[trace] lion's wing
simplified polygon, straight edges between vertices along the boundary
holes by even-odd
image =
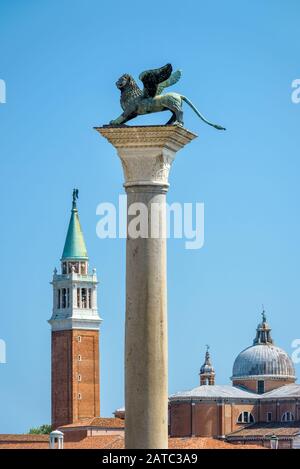
[[[158,85],[156,95],[158,95],[162,93],[164,89],[164,88],[169,87],[173,85],[179,81],[182,75],[182,71],[180,70],[178,70],[171,74],[171,75],[168,79]]]
[[[156,69],[148,70],[141,73],[139,77],[143,83],[144,87],[143,95],[145,98],[152,97],[156,96],[158,87],[158,85],[166,81],[170,78],[172,71],[172,64],[167,64],[160,68]]]

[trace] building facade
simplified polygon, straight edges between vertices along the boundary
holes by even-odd
[[[89,273],[89,260],[77,209],[78,190],[73,190],[73,197],[71,215],[65,243],[61,260],[61,272],[54,271],[52,282],[53,290],[53,306],[52,315],[49,321],[51,328],[51,401],[52,427],[54,428],[79,421],[86,418],[100,417],[99,349],[99,330],[101,319],[98,314],[97,301],[97,282],[96,269]]]
[[[275,346],[271,337],[271,329],[267,322],[265,312],[263,312],[262,321],[257,327],[256,336],[252,345],[241,352],[237,357],[233,366],[232,385],[214,385],[215,374],[211,362],[208,349],[205,358],[205,362],[200,371],[200,386],[189,391],[179,392],[169,397],[169,431],[171,436],[178,437],[195,436],[225,438],[236,443],[249,442],[251,438],[246,437],[242,430],[252,428],[251,442],[266,441],[266,446],[274,432],[274,428],[286,429],[291,428],[292,435],[297,435],[297,428],[300,434],[300,385],[296,384],[295,370],[292,361],[285,351]],[[282,436],[282,441],[287,439],[287,429]]]

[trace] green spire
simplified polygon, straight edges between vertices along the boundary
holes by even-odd
[[[76,204],[76,200],[78,197],[78,189],[73,189],[73,197],[71,215],[66,239],[62,256],[62,260],[71,259],[77,260],[80,259],[86,260],[88,257],[87,251],[79,219],[78,212]]]

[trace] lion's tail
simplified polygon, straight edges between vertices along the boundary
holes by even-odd
[[[188,98],[182,95],[181,96],[182,100],[186,102],[200,118],[201,119],[206,123],[211,126],[219,130],[226,130],[225,128],[219,125],[213,123],[207,120],[198,110]]]

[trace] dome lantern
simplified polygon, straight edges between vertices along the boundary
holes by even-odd
[[[204,364],[201,366],[199,376],[200,374],[200,385],[214,385],[215,383],[215,372],[213,367],[211,361],[209,350],[209,345],[207,345]]]
[[[253,345],[262,344],[273,344],[273,340],[271,337],[271,329],[268,324],[267,322],[265,310],[263,308],[262,315],[262,322],[258,324],[256,331],[256,336],[253,342]]]

